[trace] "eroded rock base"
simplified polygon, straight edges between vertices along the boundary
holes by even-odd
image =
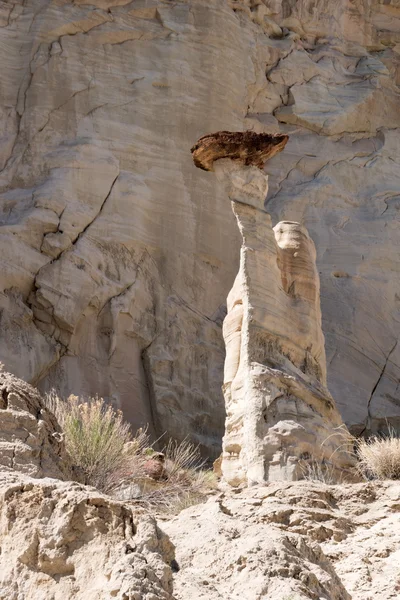
[[[169,564],[173,557],[172,546],[158,528],[154,519],[126,505],[114,501],[91,488],[75,483],[46,479],[36,480],[19,474],[1,473],[0,478],[0,600],[42,600],[46,598],[56,600],[104,600],[114,598],[118,600],[172,600],[172,573]]]
[[[321,598],[332,600],[394,600],[399,597],[400,568],[400,540],[399,517],[400,485],[394,482],[367,483],[335,486],[306,481],[290,483],[281,482],[243,490],[238,493],[231,492],[209,500],[206,504],[188,509],[163,527],[177,548],[176,558],[181,570],[174,576],[174,592],[177,600],[256,600],[301,600]]]

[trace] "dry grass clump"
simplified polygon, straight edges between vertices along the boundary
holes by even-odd
[[[206,500],[208,496],[217,486],[217,481],[212,471],[206,469],[198,448],[186,439],[179,443],[171,439],[161,452],[155,451],[149,444],[149,436],[147,441],[137,453],[129,453],[126,461],[121,468],[115,471],[109,483],[109,492],[118,499],[131,500],[160,513],[175,514],[188,507]]]
[[[84,483],[91,485],[104,492],[124,500],[132,500],[164,512],[176,513],[188,506],[204,501],[210,491],[216,487],[216,481],[212,472],[206,470],[198,448],[187,440],[180,443],[170,440],[162,452],[157,452],[152,446],[146,429],[141,429],[133,436],[129,426],[124,420],[121,411],[115,410],[102,399],[97,397],[84,401],[74,395],[65,400],[61,400],[54,391],[46,395],[46,406],[57,418],[62,430],[67,451],[74,465],[83,475]]]
[[[328,485],[335,485],[343,482],[343,476],[338,477],[338,470],[331,464],[324,460],[319,461],[315,459],[310,461],[300,463],[300,469],[304,480],[309,481],[317,481],[322,482]]]
[[[359,469],[361,473],[369,479],[400,479],[400,439],[393,429],[389,427],[389,432],[387,436],[374,436],[366,440],[357,440],[356,450],[359,461]]]
[[[205,501],[210,493],[217,489],[217,480],[213,472],[205,468],[205,462],[201,457],[199,449],[186,439],[180,443],[170,440],[163,450],[163,454],[165,458],[165,465],[163,478],[158,487],[148,488],[144,487],[142,501],[156,507],[159,511],[171,514],[176,514],[185,508]]]
[[[336,428],[334,435],[339,435],[343,441],[335,452],[345,448],[346,452],[352,455],[355,460],[354,473],[360,477],[367,480],[380,479],[400,479],[400,438],[398,433],[387,423],[388,433],[372,436],[367,439],[354,437],[344,425]],[[325,475],[315,472],[315,479],[325,481]],[[315,469],[318,471],[319,467]]]

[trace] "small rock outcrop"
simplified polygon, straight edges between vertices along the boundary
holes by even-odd
[[[113,598],[120,600],[172,600],[172,570],[167,562],[173,560],[172,546],[158,528],[154,519],[122,503],[114,501],[93,489],[76,483],[33,479],[19,474],[1,473],[0,480],[0,597],[9,600],[40,600],[47,598],[70,600],[107,600]]]
[[[113,598],[120,600],[172,600],[172,573],[170,564],[174,557],[173,548],[168,539],[159,529],[154,519],[144,512],[114,500],[91,488],[71,480],[75,475],[66,453],[60,428],[54,416],[45,406],[40,394],[31,386],[2,370],[0,374],[0,598],[6,600],[39,600],[50,598],[68,600],[107,600]]]
[[[63,480],[74,478],[73,470],[66,452],[60,427],[55,417],[45,406],[43,399],[35,388],[23,381],[0,369],[0,471],[14,470],[33,477],[50,477]]]
[[[226,190],[242,236],[240,268],[227,302],[228,310],[223,329],[226,348],[224,391],[227,415],[223,447],[222,470],[224,480],[235,487],[243,483],[254,484],[269,480],[300,480],[313,463],[321,463],[341,475],[354,463],[343,443],[342,421],[326,385],[326,362],[321,320],[318,271],[315,264],[316,256],[315,247],[305,228],[300,223],[284,221],[272,228],[270,215],[263,208],[268,189],[268,177],[256,166],[247,166],[247,157],[253,153],[254,137],[247,132],[224,137],[235,140],[237,152],[232,161],[231,143],[223,144],[219,133],[201,138],[192,150],[196,165],[203,156],[203,165],[212,164],[217,177]],[[257,152],[260,158],[269,156],[272,140],[267,136],[258,136]],[[282,136],[275,148],[278,153],[286,144],[287,136]]]

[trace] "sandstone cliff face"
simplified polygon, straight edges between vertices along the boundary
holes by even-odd
[[[101,394],[123,409],[135,426],[150,421],[157,430],[179,438],[189,433],[212,454],[218,452],[224,420],[222,385],[224,353],[221,329],[226,297],[237,272],[240,239],[222,188],[193,167],[188,149],[204,131],[250,129],[291,134],[286,151],[269,162],[270,188],[267,208],[275,223],[283,220],[304,223],[316,245],[328,366],[328,385],[347,423],[359,430],[378,428],[385,418],[399,419],[399,258],[393,250],[399,243],[399,69],[399,7],[393,2],[277,2],[273,0],[134,0],[17,0],[0,5],[0,36],[2,51],[0,180],[1,186],[1,358],[9,370],[46,389],[56,385],[62,394]]]

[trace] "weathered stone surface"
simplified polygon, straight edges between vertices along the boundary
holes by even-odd
[[[254,69],[250,56],[242,64],[251,31],[241,40],[241,25],[230,8],[217,2],[174,3],[157,1],[80,3],[31,1],[16,5],[7,25],[0,33],[5,52],[1,100],[6,108],[7,125],[1,150],[4,168],[2,172],[2,333],[1,356],[8,369],[47,389],[55,385],[62,394],[100,394],[121,408],[135,427],[153,420],[160,433],[167,431],[177,438],[190,432],[201,445],[217,455],[223,428],[223,404],[220,390],[224,356],[221,328],[226,295],[237,265],[229,263],[238,239],[225,225],[232,217],[226,202],[214,194],[214,185],[204,183],[193,169],[188,150],[205,126],[242,129],[242,110]],[[233,72],[225,69],[230,60],[243,65]],[[221,91],[212,97],[215,85]],[[191,87],[191,101],[185,92]]]
[[[0,479],[0,599],[5,600],[41,600],[48,597],[57,600],[107,600],[113,598],[121,600],[172,600],[172,573],[169,563],[173,558],[173,548],[168,539],[158,528],[154,519],[147,515],[136,512],[130,507],[106,497],[94,490],[76,483],[34,479],[16,474],[2,474]]]
[[[1,358],[9,370],[46,389],[56,385],[62,394],[102,395],[121,407],[135,426],[151,420],[155,428],[176,437],[189,434],[211,454],[218,454],[224,419],[221,388],[224,354],[221,330],[226,297],[237,270],[239,236],[223,192],[193,167],[188,150],[203,131],[242,130],[291,134],[284,154],[274,157],[266,169],[271,176],[268,209],[274,222],[295,221],[305,225],[316,245],[328,363],[328,385],[347,423],[357,431],[379,429],[388,417],[395,426],[400,420],[399,395],[400,362],[399,327],[400,269],[397,248],[399,244],[399,158],[400,9],[397,2],[332,1],[220,0],[104,0],[80,1],[17,0],[0,4],[0,43],[3,50],[0,95],[0,146]]]
[[[91,488],[72,481],[75,476],[64,447],[63,437],[55,417],[44,406],[42,398],[34,388],[4,371],[0,372],[0,600],[84,599],[97,600],[116,598],[123,600],[172,600],[172,575],[170,564],[174,557],[173,547],[150,516],[112,499]]]
[[[328,385],[346,422],[357,432],[385,428],[385,414],[396,427],[398,421],[398,388],[400,355],[397,341],[399,332],[398,313],[399,267],[393,249],[397,243],[398,222],[397,197],[398,192],[397,169],[393,170],[394,163],[387,151],[393,132],[385,132],[373,141],[370,155],[367,144],[371,144],[371,140],[353,141],[351,154],[347,154],[349,140],[328,141],[320,146],[313,135],[302,132],[300,136],[304,144],[301,154],[308,150],[315,157],[303,161],[296,167],[296,146],[288,151],[293,167],[289,179],[293,184],[280,181],[278,188],[273,184],[275,171],[271,171],[271,188],[267,208],[274,219],[297,220],[305,224],[317,247],[317,265],[320,273],[322,320],[325,337],[328,368]],[[330,160],[318,170],[319,156],[323,148],[338,155],[330,154]],[[309,161],[316,161],[317,174],[311,169]]]
[[[186,510],[160,528],[148,512],[128,504],[115,501],[93,489],[74,482],[34,478],[25,475],[29,463],[33,474],[56,476],[55,467],[58,458],[43,447],[43,459],[38,470],[32,453],[0,469],[0,600],[39,600],[50,598],[57,600],[150,600],[235,599],[252,600],[257,596],[280,600],[287,597],[299,600],[325,597],[334,600],[371,600],[394,599],[398,596],[400,531],[398,526],[400,491],[398,482],[374,482],[346,486],[307,482],[278,482],[216,495],[206,503]],[[51,414],[44,411],[40,397],[32,387],[2,372],[0,386],[0,412],[2,417],[7,414],[29,415],[37,428],[20,419],[21,432],[25,427],[31,438],[43,439],[43,422],[47,433],[57,433],[57,425]],[[9,425],[6,430],[0,429],[0,462],[6,457]]]
[[[310,482],[280,483],[244,489],[236,494],[227,493],[211,499],[205,504],[187,509],[163,527],[176,547],[176,557],[181,569],[174,577],[174,594],[178,600],[253,600],[258,597],[273,600],[300,600],[322,598],[333,600],[371,600],[396,599],[398,595],[400,539],[398,503],[400,498],[399,484],[394,482],[367,483],[344,486],[332,486],[321,483]]]
[[[212,167],[227,192],[242,238],[242,245],[239,272],[228,298],[228,313],[223,327],[226,350],[224,389],[227,417],[223,444],[222,469],[223,479],[233,486],[261,483],[269,480],[302,478],[309,463],[326,461],[339,479],[355,462],[346,449],[344,425],[326,386],[326,363],[320,311],[319,278],[315,262],[316,258],[315,247],[305,228],[298,223],[282,222],[272,228],[270,215],[263,209],[268,190],[268,177],[256,166],[245,166],[245,161],[228,159],[217,160]]]
[[[0,369],[0,471],[17,471],[33,477],[50,477],[60,479],[73,479],[74,475],[71,464],[66,452],[60,428],[53,414],[46,408],[40,395],[32,386]]]

